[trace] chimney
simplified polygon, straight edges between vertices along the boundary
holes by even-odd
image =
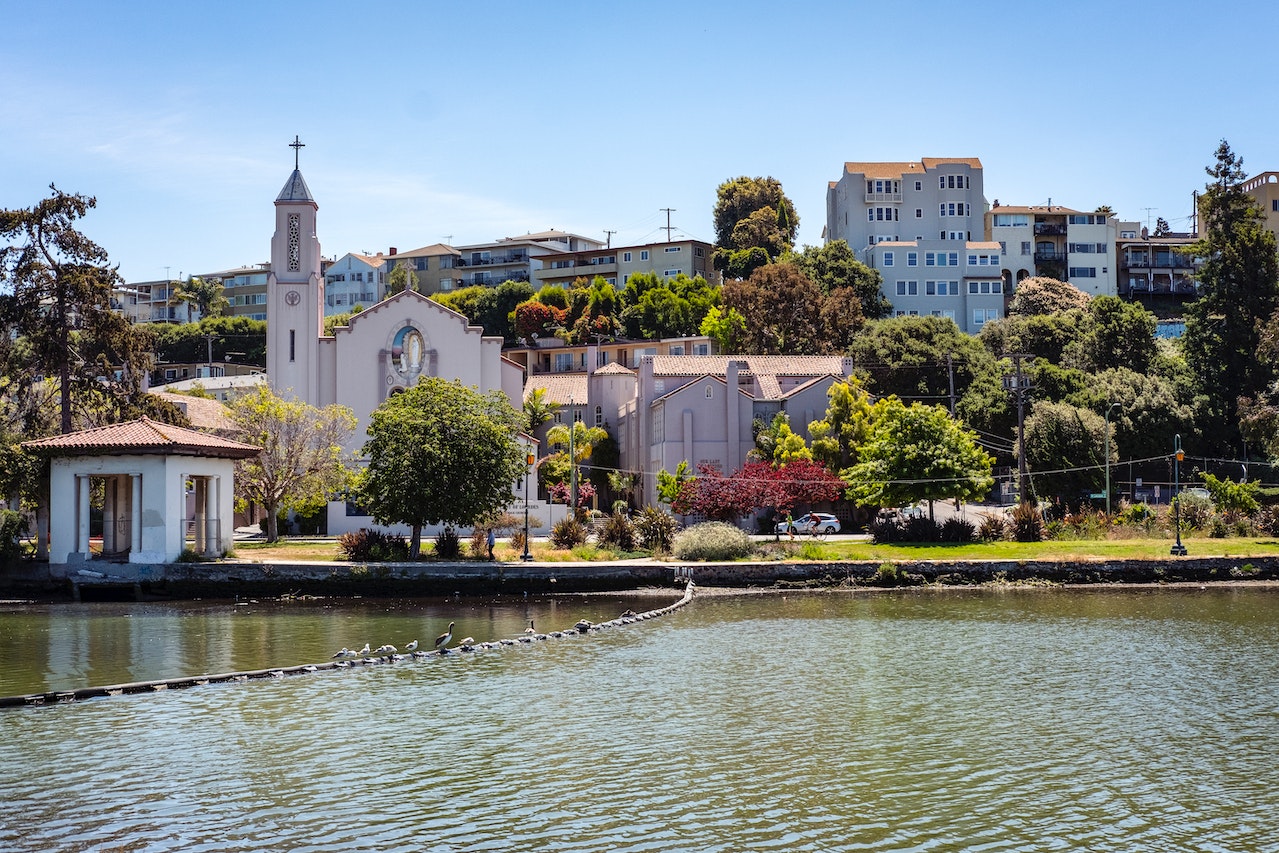
[[[395,247],[390,247],[388,253],[391,256],[395,256],[397,253],[397,248]]]

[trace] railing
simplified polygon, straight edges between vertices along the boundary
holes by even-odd
[[[1065,262],[1067,255],[1063,252],[1044,252],[1038,251],[1034,253],[1034,260],[1036,263],[1047,262]]]
[[[1062,225],[1047,223],[1036,223],[1034,226],[1034,234],[1039,235],[1066,235],[1066,227]]]
[[[903,199],[902,193],[867,192],[865,195],[865,202],[870,203],[874,202],[887,203],[901,203]]]
[[[1146,258],[1125,259],[1125,265],[1130,268],[1145,269],[1193,269],[1198,266],[1193,259],[1179,256],[1170,257],[1157,257],[1153,260]]]

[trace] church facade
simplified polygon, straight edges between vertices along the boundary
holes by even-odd
[[[522,406],[523,367],[501,355],[502,337],[488,336],[465,317],[414,291],[402,291],[352,317],[348,326],[336,328],[332,336],[324,336],[325,283],[317,225],[318,207],[297,165],[275,201],[275,231],[271,243],[271,270],[267,287],[267,376],[273,390],[282,397],[298,399],[316,407],[338,404],[351,408],[359,423],[345,450],[357,455],[366,440],[372,412],[391,395],[416,384],[420,378],[433,376],[461,382],[482,392],[502,391],[517,410]],[[350,503],[335,501],[328,506],[328,532],[333,535],[374,526],[372,519]],[[539,534],[550,528],[552,507],[544,505],[536,508],[542,527],[531,525]],[[536,454],[536,441],[526,436],[521,440]],[[513,501],[522,501],[524,483],[519,483]],[[528,493],[537,495],[534,479]],[[523,512],[522,502],[511,510]]]

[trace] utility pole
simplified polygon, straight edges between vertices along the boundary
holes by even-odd
[[[953,355],[948,353],[946,357],[948,373],[950,413],[954,418],[956,405],[954,379]]]
[[[1020,503],[1029,502],[1029,482],[1024,443],[1024,405],[1026,392],[1030,389],[1030,380],[1022,373],[1022,360],[1032,357],[1025,354],[1011,354],[1015,370],[1013,376],[1004,378],[1004,387],[1015,394],[1018,416],[1018,469],[1019,475],[1018,486]]]
[[[660,209],[666,213],[667,225],[663,228],[667,232],[665,241],[670,242],[671,236],[671,232],[673,229],[670,223],[670,214],[676,209],[666,208]]]
[[[606,248],[611,248],[611,235],[618,232],[615,230],[609,230],[605,229],[604,232],[606,235]]]

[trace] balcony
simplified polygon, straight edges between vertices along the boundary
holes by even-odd
[[[1047,223],[1034,223],[1034,235],[1066,235],[1066,226],[1061,224]]]
[[[1152,261],[1149,257],[1140,256],[1124,259],[1124,265],[1129,268],[1136,269],[1179,269],[1188,270],[1198,268],[1195,259],[1176,255],[1172,256],[1158,255]]]
[[[902,203],[902,193],[867,192],[865,198],[865,203]]]
[[[1067,256],[1065,252],[1057,251],[1036,251],[1034,254],[1034,263],[1066,263]]]

